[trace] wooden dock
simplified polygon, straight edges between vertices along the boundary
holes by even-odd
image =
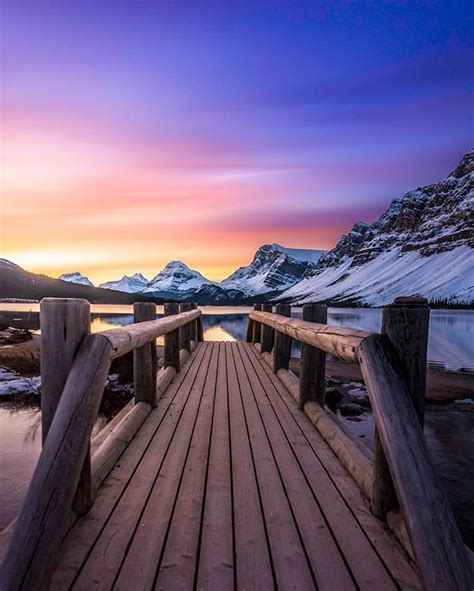
[[[378,405],[378,383],[370,369],[378,360],[373,335],[288,318],[289,309],[254,311],[250,316],[247,342],[203,342],[200,311],[189,305],[177,313],[177,305],[168,305],[166,318],[153,321],[144,304],[137,305],[135,325],[89,337],[81,309],[73,326],[68,301],[61,303],[69,313],[60,313],[61,304],[45,302],[45,336],[64,334],[64,322],[72,329],[66,338],[75,340],[82,330],[81,345],[68,360],[54,348],[43,350],[44,376],[48,376],[48,365],[54,363],[57,377],[65,363],[62,389],[51,409],[43,451],[24,505],[13,532],[0,577],[2,591],[21,589],[128,590],[257,590],[282,589],[309,590],[468,589],[472,581],[470,562],[440,484],[433,480],[432,466],[421,441],[422,433],[413,404],[399,420],[406,421],[404,440],[421,449],[399,451],[405,444],[386,446],[386,435],[392,437],[398,423],[390,419],[377,421],[382,453],[387,448],[387,456],[369,458],[321,406],[321,379],[309,381],[304,372],[321,364],[320,351],[336,350],[341,358],[360,358],[371,367],[364,372],[377,419],[385,404]],[[112,358],[134,350],[135,398],[92,442],[89,437]],[[298,338],[310,348],[304,353],[301,382],[288,369],[291,338]],[[390,494],[381,495],[387,514],[381,520],[374,515],[374,498],[383,486],[391,486],[393,477],[397,496],[395,508]],[[155,337],[165,334],[165,367],[157,371]],[[411,453],[421,484],[397,481],[411,478],[410,466],[400,474]],[[397,377],[389,373],[393,388],[398,388]]]

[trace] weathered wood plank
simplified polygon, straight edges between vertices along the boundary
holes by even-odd
[[[250,412],[258,413],[271,448],[272,458],[276,465],[305,549],[318,589],[330,591],[337,590],[344,591],[356,588],[327,522],[320,509],[321,499],[314,496],[304,474],[292,450],[292,442],[288,440],[279,422],[271,404],[269,393],[262,385],[261,381],[266,379],[264,369],[259,363],[253,364],[254,359],[252,351],[249,353],[243,343],[239,343],[238,348],[250,382],[254,398],[253,410],[250,406]],[[329,496],[328,502],[335,502]],[[323,493],[319,488],[318,497]]]
[[[243,405],[261,498],[263,510],[276,578],[278,585],[284,588],[307,589],[313,589],[315,585],[312,574],[289,503],[278,472],[267,437],[255,405],[251,386],[238,348],[234,348],[234,357]]]
[[[200,405],[192,435],[191,444],[186,458],[175,507],[173,511],[165,546],[160,563],[159,572],[156,584],[157,589],[193,589],[197,565],[200,533],[203,505],[206,494],[206,481],[209,451],[218,368],[219,344],[213,342],[209,368],[201,394]],[[221,586],[225,588],[224,581]]]
[[[299,411],[288,391],[280,381],[267,370],[267,374],[273,385],[275,396],[268,390],[269,401],[278,409],[278,416],[284,424],[290,417],[303,435],[305,440],[300,446],[293,448],[299,452],[309,447],[315,455],[316,463],[307,463],[310,468],[306,473],[315,478],[319,486],[325,486],[325,474],[335,488],[334,494],[330,496],[333,500],[327,514],[340,511],[337,501],[340,498],[359,525],[370,544],[386,565],[387,570],[402,589],[416,589],[420,587],[418,578],[405,552],[390,533],[370,512],[368,503],[352,479],[348,475],[343,466],[337,459],[333,452],[323,440],[318,432],[303,414]],[[363,570],[367,561],[363,559],[356,567]],[[353,533],[351,538],[358,539]],[[362,542],[360,548],[365,548]],[[259,357],[255,354],[257,362]]]
[[[275,587],[273,576],[271,557],[266,535],[265,523],[260,504],[260,496],[242,402],[234,357],[235,347],[234,343],[225,343],[229,400],[232,481],[234,513],[235,562],[235,569],[237,589],[271,589]]]
[[[470,589],[473,579],[472,568],[446,496],[433,464],[407,387],[403,379],[396,355],[388,338],[383,335],[366,340],[359,349],[358,354],[362,371],[371,402],[380,439],[396,491],[406,522],[410,540],[424,585],[429,589]]]
[[[74,589],[88,590],[95,589],[108,589],[113,584],[118,585],[117,577],[123,560],[127,573],[132,569],[133,577],[139,589],[144,569],[155,568],[158,559],[153,553],[155,537],[150,535],[150,528],[162,528],[157,512],[173,502],[172,490],[177,486],[174,480],[168,493],[158,499],[153,493],[155,485],[164,479],[158,477],[167,459],[171,441],[175,443],[174,449],[182,450],[184,441],[190,437],[190,432],[198,406],[198,397],[190,386],[200,377],[204,378],[207,370],[206,359],[206,344],[200,354],[201,362],[198,366],[193,365],[193,372],[188,373],[182,385],[183,395],[176,398],[137,468],[132,481],[120,498],[96,542],[75,583]],[[134,548],[137,537],[143,542],[140,551],[137,555]],[[188,402],[192,395],[192,404]],[[178,424],[184,428],[178,430]],[[172,459],[177,454],[171,454]],[[177,439],[173,439],[176,432]]]
[[[158,407],[152,411],[109,475],[104,485],[99,490],[93,506],[86,515],[76,522],[65,538],[61,546],[58,565],[52,580],[51,587],[56,590],[69,589],[81,569],[125,489],[131,485],[138,466],[146,453],[151,442],[173,403],[178,402],[177,396],[181,396],[189,381],[184,382],[188,374],[195,375],[202,359],[202,353],[198,349],[192,359],[187,363],[163,396]]]
[[[251,347],[246,350],[252,364],[259,375],[274,415],[287,437],[294,456],[293,462],[299,464],[305,475],[330,529],[337,543],[358,586],[363,589],[395,589],[397,584],[367,537],[343,496],[330,477],[339,472],[340,464],[327,445],[314,431],[305,416],[296,411],[293,415],[281,397],[285,395],[280,384],[271,374],[269,368],[263,366],[264,376],[260,372],[261,361]],[[417,581],[407,564],[406,569],[411,577],[411,584]],[[312,435],[313,448],[309,443],[307,437],[308,432]],[[367,504],[363,510],[370,516]],[[344,473],[344,479],[350,482],[348,475]],[[371,521],[376,522],[373,516]],[[319,458],[324,457],[324,462]]]
[[[199,557],[197,584],[197,589],[232,589],[234,580],[233,516],[232,505],[231,463],[229,422],[227,365],[225,343],[220,343],[219,348],[214,414],[212,428],[206,491]]]

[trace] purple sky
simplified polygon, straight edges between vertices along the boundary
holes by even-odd
[[[277,2],[205,3],[68,1],[60,2],[2,0],[1,9],[1,78],[2,164],[6,174],[2,186],[2,253],[33,270],[55,273],[79,269],[100,280],[128,271],[157,272],[168,260],[179,258],[217,280],[248,260],[257,246],[268,241],[296,247],[330,248],[356,220],[372,221],[403,192],[445,177],[473,142],[473,8],[469,2]],[[20,241],[21,229],[40,226]],[[115,253],[126,243],[126,252]]]

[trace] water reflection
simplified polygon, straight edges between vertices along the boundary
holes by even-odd
[[[431,366],[455,371],[459,370],[474,371],[474,311],[466,310],[432,310],[431,314],[428,353],[428,361]],[[245,340],[249,307],[219,307],[205,306],[201,308],[203,312],[203,325],[205,338],[209,340]],[[375,332],[381,331],[381,309],[342,309],[330,308],[328,312],[328,323],[338,326],[349,327]],[[96,332],[133,323],[132,306],[95,305],[91,307],[92,331]],[[27,324],[32,329],[39,329],[38,304],[1,304],[0,315],[13,325]],[[301,317],[301,308],[294,308],[291,314],[295,317]],[[293,349],[293,355],[299,355],[299,345],[295,343]],[[157,306],[158,318],[163,314],[163,306]]]

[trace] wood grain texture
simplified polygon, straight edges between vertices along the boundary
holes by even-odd
[[[43,443],[46,437],[65,384],[69,371],[78,348],[84,336],[90,332],[90,304],[86,300],[76,299],[44,298],[40,303],[41,349],[41,403],[42,439]]]
[[[442,485],[437,475],[429,452],[407,387],[402,377],[398,359],[387,336],[382,335],[365,340],[358,352],[361,367],[371,402],[380,439],[401,508],[404,515],[410,540],[422,580],[427,589],[439,590],[458,589],[467,591],[473,584],[472,568]]]
[[[291,346],[292,342],[290,337],[278,331],[275,331],[274,339],[273,368],[274,373],[277,373],[279,369],[288,369],[291,356]],[[277,304],[275,310],[277,314],[287,317],[291,317],[291,306],[286,304]]]
[[[274,335],[274,331],[272,327],[267,324],[263,324],[261,328],[261,352],[271,352],[273,348]],[[262,312],[271,314],[273,309],[272,304],[262,304],[261,308]]]
[[[148,343],[134,349],[133,354],[134,397],[137,403],[144,402],[154,407],[156,406],[156,387],[157,357],[156,340],[154,339]],[[138,302],[133,305],[134,313],[134,323],[138,323],[156,320],[156,304],[149,302]]]
[[[253,325],[253,330],[252,343],[260,343],[261,337],[261,323],[259,322],[254,322]],[[254,304],[254,312],[258,312],[262,310],[262,304]],[[254,321],[250,313],[249,316],[249,322],[250,320]]]
[[[201,314],[201,310],[194,310],[173,316],[165,317],[153,321],[149,321],[118,328],[112,329],[99,333],[110,342],[113,350],[113,359],[121,356],[172,331],[177,329],[194,320]]]
[[[336,356],[343,360],[355,363],[358,363],[357,350],[361,343],[372,334],[366,331],[354,330],[323,324],[317,324],[294,318],[288,318],[275,314],[252,311],[250,314],[251,319],[255,320],[257,324],[261,323],[271,327],[303,343],[308,344],[320,349],[325,352]]]
[[[298,405],[301,411],[307,401],[315,401],[323,408],[325,404],[325,352],[313,346],[302,342],[301,347],[300,387]],[[307,304],[303,306],[302,315],[303,321],[322,324],[327,324],[327,306],[318,304]]]
[[[192,326],[194,322],[194,319],[189,322],[181,326],[179,330],[179,335],[180,349],[190,352],[190,342],[192,338]],[[193,310],[193,303],[180,303],[180,314],[188,312]]]
[[[399,358],[402,374],[405,381],[419,420],[422,427],[424,422],[425,397],[426,389],[426,367],[430,310],[425,300],[415,297],[410,298],[398,298],[395,303],[383,308],[382,313],[382,333],[388,336]],[[375,436],[374,459],[374,474],[372,500],[372,509],[375,515],[381,519],[385,520],[389,511],[398,511],[398,502],[388,466],[377,430]]]

